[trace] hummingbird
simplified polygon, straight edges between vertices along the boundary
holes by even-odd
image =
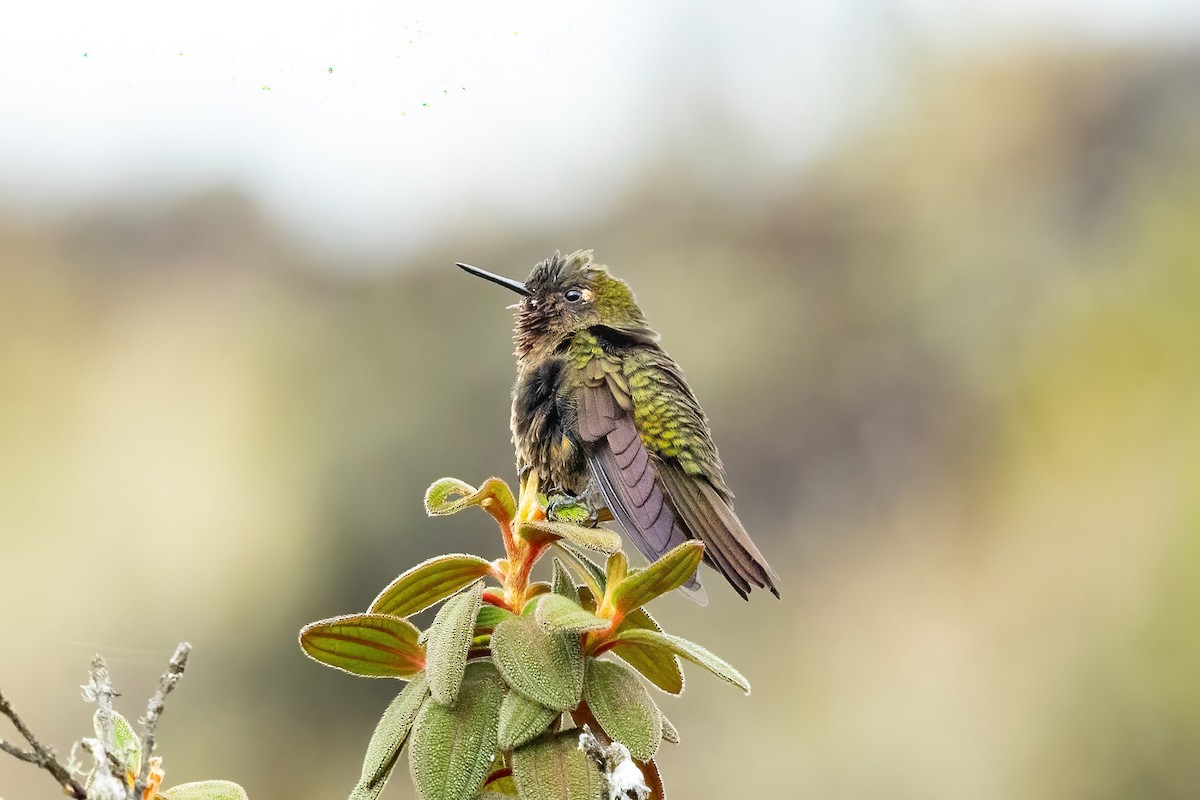
[[[511,428],[519,468],[536,470],[541,481],[599,512],[606,509],[650,562],[690,538],[705,544],[703,561],[720,573],[745,600],[753,587],[767,588],[778,597],[777,577],[738,519],[706,416],[676,362],[661,348],[659,335],[649,326],[629,286],[595,261],[591,250],[583,250],[564,256],[559,253],[536,264],[525,283],[458,262],[461,269],[516,292],[514,339],[518,374],[512,394]],[[697,573],[682,588],[702,605],[707,599]]]

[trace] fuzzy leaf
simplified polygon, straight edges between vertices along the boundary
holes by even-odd
[[[411,616],[453,595],[477,580],[492,574],[492,564],[478,556],[462,554],[451,554],[432,558],[404,572],[379,594],[370,606],[369,611],[403,617]]]
[[[550,584],[540,581],[529,585],[526,590],[526,599],[525,604],[521,612],[521,616],[532,617],[534,614],[538,605],[543,597],[550,593]]]
[[[607,629],[611,624],[609,620],[598,617],[580,607],[577,602],[557,594],[549,594],[542,597],[535,610],[535,619],[547,632],[566,632],[581,633],[587,631]]]
[[[248,800],[246,792],[240,785],[229,781],[219,780],[202,781],[180,784],[164,791],[160,792],[158,796],[167,800]]]
[[[662,720],[662,736],[663,740],[674,744],[679,744],[680,740],[678,731],[665,714],[661,714],[661,709],[660,713]]]
[[[476,618],[480,608],[483,584],[480,579],[467,591],[453,597],[440,609],[427,633],[426,650],[427,671],[430,691],[437,702],[447,705],[454,703],[460,687],[473,634]]]
[[[601,800],[607,793],[604,779],[597,766],[578,746],[579,736],[577,732],[566,732],[555,736],[537,740],[515,751],[513,755],[513,775],[522,800]]]
[[[476,617],[475,627],[488,629],[493,628],[500,622],[515,615],[507,609],[487,603],[482,603]]]
[[[537,581],[530,584],[525,590],[526,602],[525,608],[522,613],[530,609],[530,603],[535,599],[552,591],[552,587],[548,582],[542,581]]]
[[[618,652],[623,644],[630,643],[667,651],[706,668],[715,675],[743,690],[748,695],[752,689],[746,678],[731,665],[701,646],[683,638],[660,632],[642,629],[631,629],[620,632],[613,650]]]
[[[591,590],[595,597],[601,597],[605,594],[606,580],[604,571],[589,558],[567,542],[560,541],[555,544],[567,558],[587,587]]]
[[[142,742],[127,720],[118,712],[114,710],[111,714],[112,727],[112,741],[105,745],[127,770],[136,775],[140,773],[142,758]],[[105,712],[98,708],[92,718],[97,739],[104,741],[104,736],[101,721]]]
[[[619,551],[610,555],[606,561],[605,569],[607,585],[614,586],[621,583],[627,576],[628,572],[628,560],[623,552]]]
[[[657,688],[670,695],[682,695],[685,683],[682,669],[677,658],[668,650],[622,641],[611,649],[611,652],[633,667]]]
[[[579,596],[574,582],[567,569],[559,559],[555,558],[553,561],[553,573],[552,584],[553,592],[574,602],[578,602]]]
[[[507,684],[527,697],[557,711],[566,711],[575,707],[581,697],[584,667],[584,660],[580,652],[579,636],[572,634],[548,634],[533,620],[522,616],[501,622],[493,632],[491,647],[496,665]]]
[[[511,750],[524,744],[547,729],[559,716],[561,712],[554,710],[526,697],[517,691],[509,691],[505,696],[500,708],[498,732],[498,747],[502,750]]]
[[[511,490],[505,482],[492,476],[478,489],[454,478],[443,478],[433,483],[425,493],[425,509],[430,516],[440,516],[452,514],[470,506],[478,505],[498,520],[509,522],[516,516],[517,505]]]
[[[421,707],[413,726],[409,760],[413,781],[421,800],[468,800],[479,790],[489,773],[496,750],[496,735],[499,711],[504,692],[503,684],[491,661],[481,660],[467,664],[458,701],[452,706],[444,706],[430,698]]]
[[[624,615],[616,630],[616,646],[611,651],[636,669],[654,685],[668,694],[677,695],[682,693],[685,683],[683,672],[678,658],[671,652],[660,648],[620,641],[621,632],[632,629],[642,629],[661,632],[661,628],[649,613],[642,607]],[[581,606],[592,612],[597,605],[587,586],[580,588]]]
[[[562,539],[585,548],[605,553],[611,553],[620,549],[622,540],[617,532],[603,528],[584,527],[570,523],[542,520],[522,522],[518,528],[518,535],[528,541],[538,543],[552,542]]]
[[[484,794],[494,797],[513,797],[517,796],[517,788],[511,774],[511,770],[508,773],[496,778],[487,780],[484,786]]]
[[[684,673],[678,657],[666,650],[634,644],[627,644],[613,650],[614,654],[621,658],[637,670],[659,689],[671,695],[681,695],[685,685]],[[661,632],[662,628],[644,608],[639,608],[625,615],[617,628],[616,634],[618,639],[623,631],[639,629]]]
[[[411,678],[425,668],[425,651],[418,641],[420,633],[417,628],[407,621],[394,616],[370,613],[337,617],[306,625],[300,632],[300,643],[306,654],[324,664],[359,676]]]
[[[419,674],[393,700],[384,712],[373,733],[365,754],[360,780],[349,796],[349,800],[376,800],[391,774],[418,712],[429,695],[428,681],[425,674]]]
[[[611,602],[614,607],[626,613],[647,603],[655,598],[687,583],[700,565],[705,545],[695,540],[690,540],[677,546],[644,569],[631,573],[619,584],[612,588]]]
[[[583,688],[583,698],[603,729],[611,738],[624,744],[636,759],[645,760],[653,757],[662,738],[662,716],[646,688],[633,670],[616,661],[589,660]]]

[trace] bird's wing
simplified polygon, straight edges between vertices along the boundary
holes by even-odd
[[[635,426],[656,462],[658,477],[669,503],[687,534],[706,544],[705,560],[722,574],[744,598],[753,586],[769,589],[777,595],[777,577],[750,538],[733,509],[733,496],[724,481],[723,468],[702,409],[674,361],[658,347],[640,349],[623,360],[623,376],[628,386]]]
[[[577,429],[584,445],[591,473],[610,510],[642,554],[650,561],[656,560],[671,549],[689,538],[679,523],[656,478],[654,466],[635,425],[629,388],[622,375],[620,362],[595,357],[585,368],[576,403]],[[697,574],[684,587],[698,603],[706,600]]]

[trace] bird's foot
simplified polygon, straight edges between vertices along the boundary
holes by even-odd
[[[585,498],[558,491],[553,491],[547,495],[546,514],[548,520],[573,524],[588,527],[595,527],[599,521],[599,510]]]

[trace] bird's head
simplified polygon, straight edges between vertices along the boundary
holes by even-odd
[[[591,250],[581,250],[565,256],[558,253],[536,265],[524,283],[501,277],[469,265],[457,264],[465,271],[508,288],[523,296],[513,307],[516,311],[514,338],[519,359],[536,352],[553,350],[577,331],[600,326],[607,328],[616,334],[637,339],[655,340],[658,336],[649,328],[628,284],[610,274],[607,267],[595,263]]]

